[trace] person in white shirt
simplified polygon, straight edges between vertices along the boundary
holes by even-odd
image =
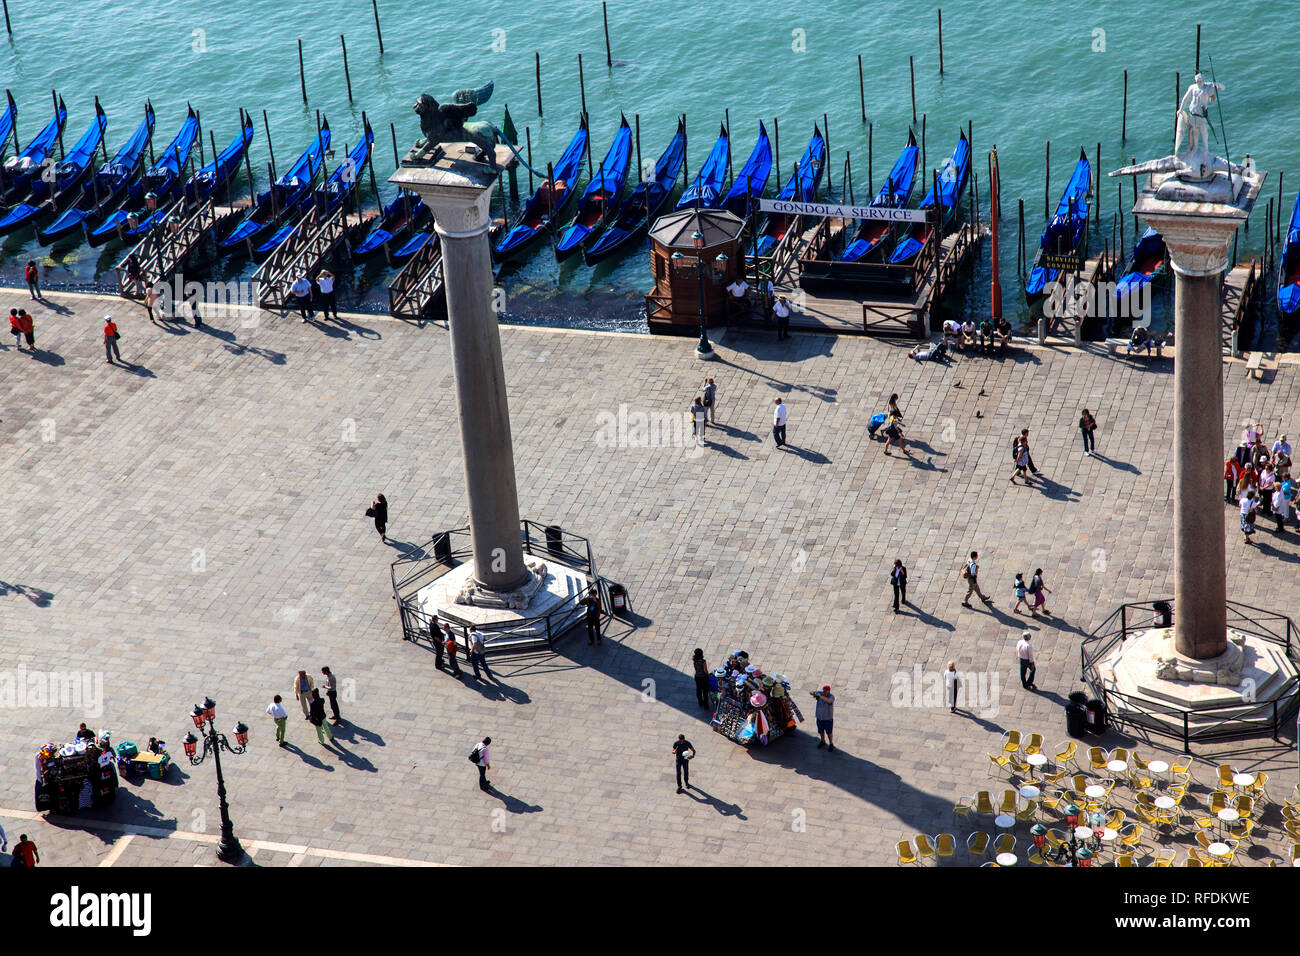
[[[285,737],[287,721],[287,711],[282,705],[282,699],[280,695],[275,695],[272,702],[268,707],[266,712],[273,720],[276,726],[276,739],[279,746],[283,747],[287,746]]]
[[[959,344],[963,348],[976,345],[976,327],[973,320],[967,319],[966,323],[962,323]]]
[[[729,294],[736,299],[744,299],[748,294],[749,288],[747,283],[742,277],[738,277],[731,284],[726,287]]]
[[[950,713],[957,713],[957,697],[960,684],[960,678],[956,669],[954,661],[949,661],[944,675],[945,681],[945,693],[947,698],[950,703]]]
[[[729,295],[728,302],[731,313],[738,318],[746,318],[750,316],[752,307],[749,298],[749,285],[742,277],[737,276],[735,280],[725,288]]]
[[[1240,524],[1245,543],[1250,544],[1250,537],[1255,531],[1256,513],[1258,506],[1254,490],[1249,490],[1240,500]]]
[[[307,323],[309,319],[314,318],[314,312],[311,301],[311,285],[305,272],[300,272],[291,287],[290,291],[296,301],[303,323]]]
[[[491,791],[491,784],[487,781],[486,772],[491,769],[489,750],[491,738],[486,736],[474,751],[476,757],[475,761],[479,774],[479,788],[484,791]]]
[[[774,400],[773,426],[772,433],[777,447],[785,446],[786,438],[787,408],[780,397]]]
[[[787,298],[782,294],[773,305],[773,309],[779,341],[789,338],[789,320],[791,312]]]
[[[963,607],[971,608],[969,600],[972,594],[978,595],[985,604],[991,604],[990,599],[983,593],[978,584],[978,555],[977,551],[971,551],[969,559],[965,563],[962,575],[968,582],[968,591],[962,602]]]
[[[1030,631],[1023,631],[1016,648],[1020,667],[1020,678],[1023,689],[1037,689],[1034,681],[1036,669],[1034,652],[1031,642],[1031,635]]]
[[[950,347],[957,344],[961,334],[961,324],[954,320],[944,320],[942,327],[945,343],[949,345]]]
[[[473,669],[476,680],[482,679],[480,675],[480,666],[489,679],[496,680],[487,664],[486,655],[485,638],[481,631],[475,625],[468,635],[468,658]]]
[[[335,275],[326,269],[322,269],[317,278],[317,285],[321,294],[321,308],[324,316],[328,321],[331,310],[336,321],[338,317],[335,286]]]

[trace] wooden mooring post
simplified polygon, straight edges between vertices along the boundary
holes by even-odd
[[[543,117],[541,83],[540,58],[540,52],[535,52],[535,67],[536,87],[538,116]]]
[[[349,103],[353,102],[353,97],[348,64],[345,35],[340,34],[340,39],[342,51],[342,59],[345,76],[346,89]]]
[[[263,109],[264,130],[266,136],[272,174],[272,182],[275,178],[275,164],[272,141],[269,126],[267,111]]]
[[[612,67],[612,58],[609,31],[607,12],[607,3],[602,1],[602,16],[607,59],[607,67]]]
[[[372,7],[378,43],[378,49],[381,56],[384,52],[383,45],[379,14],[377,6],[377,0],[372,0]]]
[[[301,37],[297,41],[299,69],[300,67],[300,81],[302,97],[305,106],[308,102],[307,92],[305,84],[305,74],[303,62],[303,50]]]
[[[1122,117],[1122,124],[1121,139],[1125,140],[1126,136],[1127,101],[1128,81],[1127,68],[1123,72],[1123,94]]]
[[[861,114],[862,122],[867,122],[867,118],[865,108],[865,93],[863,67],[861,54],[857,54],[859,80],[860,100]]]
[[[918,119],[917,118],[915,87],[914,58],[909,55],[909,67],[911,91],[912,123],[914,127]]]
[[[943,48],[942,15],[941,8],[937,9],[938,21],[938,38],[939,70],[941,77],[944,73]]]

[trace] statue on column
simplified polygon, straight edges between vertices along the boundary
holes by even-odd
[[[1210,130],[1208,112],[1210,105],[1216,100],[1218,92],[1225,89],[1222,85],[1212,81],[1206,81],[1201,73],[1197,73],[1181,99],[1177,112],[1174,153],[1189,178],[1205,179],[1213,174],[1214,160],[1209,141]],[[1186,139],[1186,151],[1180,149]]]
[[[490,122],[466,122],[477,113],[478,106],[486,104],[493,93],[493,82],[473,90],[460,90],[454,94],[454,102],[441,104],[430,94],[421,94],[412,108],[420,117],[423,138],[417,141],[408,159],[434,162],[441,146],[452,143],[469,143],[478,148],[484,161],[496,168],[494,129]]]

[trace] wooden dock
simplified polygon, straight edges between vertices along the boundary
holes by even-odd
[[[911,273],[896,287],[898,291],[884,291],[889,285],[873,288],[836,287],[835,281],[804,275],[808,262],[834,245],[847,224],[836,218],[793,228],[771,258],[771,278],[775,294],[787,296],[792,306],[790,329],[841,334],[901,335],[926,338],[937,324],[935,313],[944,292],[956,277],[958,270],[969,265],[987,231],[979,223],[964,222],[941,240],[936,269],[933,240],[928,241],[912,267],[891,267],[897,271]]]
[[[1239,265],[1225,272],[1223,276],[1222,293],[1222,318],[1221,331],[1224,354],[1233,357],[1240,357],[1239,331],[1246,316],[1254,301],[1262,292],[1264,286],[1262,271],[1257,262],[1253,261],[1247,265]]]
[[[375,217],[365,217],[342,207],[318,223],[313,212],[305,215],[290,234],[270,255],[252,275],[258,307],[285,309],[290,303],[292,285],[299,274],[313,275],[330,256]]]
[[[189,256],[207,240],[215,238],[215,232],[232,219],[243,214],[248,207],[246,203],[233,205],[217,204],[212,197],[200,203],[185,219],[171,218],[167,224],[153,227],[137,245],[130,249],[116,267],[119,295],[125,298],[137,300],[143,299],[147,290],[155,285],[169,281]],[[132,275],[126,264],[133,254],[139,266],[138,274]]]
[[[1099,301],[1099,293],[1103,286],[1114,279],[1116,264],[1104,250],[1095,256],[1086,259],[1078,275],[1059,273],[1044,299],[1043,306],[1044,325],[1040,326],[1039,337],[1040,344],[1051,337],[1067,339],[1081,346],[1084,323],[1104,315],[1104,303]]]
[[[389,284],[390,315],[396,318],[423,320],[431,318],[437,300],[444,290],[442,274],[441,243],[435,234],[417,250]]]

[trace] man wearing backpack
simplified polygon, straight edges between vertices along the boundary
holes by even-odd
[[[969,599],[972,593],[978,595],[983,602],[987,605],[991,603],[990,599],[980,590],[978,583],[978,555],[977,551],[971,551],[969,560],[965,564],[961,576],[968,581],[968,590],[962,602],[963,607],[971,608]]]
[[[469,756],[470,761],[477,766],[479,774],[479,788],[485,792],[491,790],[491,786],[486,777],[487,771],[491,769],[489,751],[491,737],[485,737],[480,744],[476,746]]]

